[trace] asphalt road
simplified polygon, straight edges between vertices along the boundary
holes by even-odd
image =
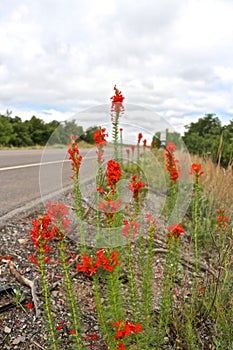
[[[4,150],[0,151],[0,223],[2,218],[16,209],[21,208],[26,205],[33,205],[33,202],[40,200],[42,204],[45,198],[50,194],[61,192],[69,187],[72,188],[73,182],[71,178],[72,174],[71,165],[68,159],[67,149],[45,149],[43,150]],[[82,166],[80,172],[81,184],[95,178],[96,171],[96,158],[95,149],[83,149],[80,151],[83,156]]]

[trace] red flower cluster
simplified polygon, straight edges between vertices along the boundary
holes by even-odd
[[[113,95],[110,99],[112,100],[112,104],[117,103],[122,103],[125,98],[122,94],[121,91],[120,91],[116,88],[116,84],[114,87],[115,95]]]
[[[122,175],[121,172],[121,168],[119,163],[113,160],[109,160],[107,164],[107,171],[106,176],[108,180],[108,184],[112,190],[114,188],[116,184],[120,179]]]
[[[222,208],[218,210],[218,227],[224,229],[222,230],[226,230],[227,226],[227,221],[228,223],[229,219],[226,215],[225,217],[225,210],[226,209]]]
[[[180,225],[182,224],[174,224],[170,226],[169,225],[168,230],[169,232],[167,236],[168,236],[168,238],[172,237],[176,239],[183,233],[184,233],[184,230],[182,226]]]
[[[140,323],[134,324],[126,320],[127,321],[123,321],[119,320],[117,322],[113,322],[112,325],[112,326],[116,327],[116,333],[114,338],[115,340],[119,339],[123,339],[134,334],[138,334],[138,333],[142,332],[142,327]]]
[[[174,143],[170,142],[169,142],[166,147],[166,151],[172,154],[176,151],[176,145]]]
[[[33,227],[31,231],[30,230],[30,235],[35,247],[39,253],[42,252],[44,256],[44,261],[45,263],[49,261],[49,257],[45,257],[46,253],[51,251],[50,247],[48,246],[48,242],[55,237],[57,231],[57,227],[51,226],[51,217],[46,214],[43,216],[39,217],[39,219],[35,219],[32,221]],[[33,252],[29,258],[33,263],[37,264],[37,260],[34,256]]]
[[[98,158],[98,162],[100,162],[102,161],[102,157],[104,153],[103,147],[105,146],[107,142],[106,137],[108,137],[108,134],[106,132],[106,128],[100,128],[100,129],[95,131],[94,134],[94,138],[97,149],[96,153],[97,153]]]
[[[197,178],[201,176],[203,173],[204,175],[204,172],[199,170],[201,170],[201,164],[197,164],[193,163],[191,166],[191,170],[190,173],[191,175],[195,175]]]
[[[138,144],[140,144],[140,142],[143,137],[142,133],[139,133],[138,136]]]
[[[93,258],[84,254],[81,258],[83,262],[82,265],[76,264],[76,270],[79,271],[83,272],[90,276],[97,273],[99,268],[101,268],[112,273],[116,266],[120,264],[118,260],[118,252],[116,251],[109,251],[101,249],[95,253],[97,258],[94,262]]]
[[[97,273],[98,269],[95,264],[95,263],[92,258],[92,257],[86,255],[86,254],[82,254],[84,255],[81,257],[83,263],[81,264],[83,265],[76,264],[76,270],[85,273],[89,276],[90,276]]]
[[[152,216],[149,212],[149,214],[146,214],[146,216],[148,227],[148,235],[151,237],[152,234],[154,237],[152,238],[156,239],[157,238],[154,235],[155,232],[157,227],[156,226],[156,219],[152,218]]]
[[[102,249],[98,250],[96,253],[97,258],[96,265],[99,269],[101,267],[105,270],[111,272],[116,268],[116,266],[120,264],[120,263],[118,260],[118,252],[116,251],[109,251]]]
[[[81,163],[82,157],[79,153],[78,146],[75,140],[76,140],[76,136],[72,135],[71,138],[71,146],[68,150],[69,156],[70,154],[69,160],[73,161],[72,162],[72,170],[74,171],[74,175],[71,177],[74,178],[74,176],[78,176]]]
[[[101,128],[97,130],[94,133],[94,139],[97,147],[101,145],[105,145],[107,142],[106,137],[108,137],[108,134],[106,132],[106,128]]]
[[[43,254],[45,263],[49,261],[49,257],[46,256],[47,252],[51,252],[48,242],[55,237],[59,238],[61,241],[70,231],[70,221],[68,218],[68,208],[64,204],[57,202],[51,203],[50,201],[46,204],[47,210],[44,214],[37,219],[34,219],[32,222],[33,227],[30,232],[30,235],[38,254]],[[29,258],[33,263],[37,264],[38,261],[33,252]]]
[[[100,202],[99,204],[99,208],[103,211],[107,219],[112,219],[115,213],[122,203],[123,202],[119,199],[116,201],[109,199],[108,199],[106,205],[104,202]]]
[[[94,333],[90,335],[88,333],[85,337],[85,340],[90,341],[98,339],[98,334]]]
[[[132,153],[134,153],[135,147],[135,145],[132,145],[131,147]]]
[[[112,114],[116,112],[118,117],[119,117],[120,113],[124,113],[124,110],[123,101],[125,98],[122,94],[116,87],[116,84],[114,87],[115,95],[110,98],[112,101],[111,109],[112,115],[111,113],[112,121],[114,121],[115,117],[117,117]]]
[[[143,147],[146,148],[147,144],[147,140],[145,138],[143,141]]]
[[[49,200],[46,205],[47,209],[46,214],[50,217],[53,224],[57,225],[59,231],[60,228],[60,232],[58,232],[59,236],[60,239],[62,239],[64,235],[64,233],[68,234],[70,230],[70,225],[71,221],[68,217],[69,212],[67,207],[65,204],[58,202],[51,203]]]
[[[124,224],[123,228],[122,229],[122,234],[128,241],[130,233],[132,237],[133,240],[138,233],[139,235],[139,231],[138,230],[140,226],[140,224],[132,220],[130,221],[124,220],[123,224]]]
[[[174,184],[179,177],[179,169],[176,165],[177,162],[179,161],[175,159],[174,151],[175,153],[176,148],[175,144],[171,142],[169,142],[166,147],[166,168],[169,173],[170,173],[170,178]]]
[[[147,185],[142,182],[137,180],[137,179],[136,175],[133,175],[132,178],[132,180],[128,187],[133,193],[133,198],[137,200],[139,199],[139,195],[141,188],[145,187]]]
[[[126,151],[127,155],[128,157],[130,153],[130,149],[129,149],[124,150]]]

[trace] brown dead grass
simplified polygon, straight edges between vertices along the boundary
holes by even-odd
[[[196,155],[191,157],[193,163],[201,163],[204,174],[201,178],[201,184],[204,190],[208,195],[210,199],[210,203],[218,202],[219,206],[224,206],[228,212],[233,212],[233,169],[232,164],[225,169],[220,166],[215,164],[209,159],[204,159]]]

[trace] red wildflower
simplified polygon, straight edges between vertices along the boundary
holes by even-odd
[[[71,329],[70,330],[70,335],[75,335],[75,330]]]
[[[116,201],[109,199],[106,201],[107,203],[106,205],[104,202],[100,202],[99,205],[100,208],[104,213],[107,219],[112,218],[113,218],[114,214],[120,206],[122,203],[123,202],[119,199]]]
[[[191,166],[191,169],[190,174],[192,175],[196,175],[194,176],[199,177],[203,174],[204,174],[204,172],[199,170],[201,170],[201,164],[197,164],[193,163]]]
[[[39,263],[38,262],[38,261],[34,256],[35,253],[34,252],[29,256],[29,260],[30,260],[35,264]]]
[[[112,100],[112,104],[115,103],[122,103],[125,98],[122,94],[121,91],[120,91],[116,88],[116,84],[114,87],[115,92],[115,96],[114,94],[110,99]]]
[[[114,189],[114,187],[116,184],[120,179],[122,175],[121,172],[121,168],[119,163],[113,160],[109,160],[107,164],[107,172],[106,176],[108,180],[108,185],[112,188],[110,189]]]
[[[133,334],[138,334],[136,333],[142,332],[142,328],[140,324],[141,323],[134,324],[128,321],[124,321],[118,320],[120,321],[114,322],[113,321],[112,326],[116,327],[116,333],[114,338],[115,340],[120,339],[124,339],[124,338]]]
[[[93,257],[88,257],[85,253],[81,258],[83,262],[83,264],[82,265],[76,264],[76,270],[79,271],[86,273],[89,276],[93,275],[91,274],[96,274],[98,270],[92,258]]]
[[[109,251],[101,249],[100,250],[96,252],[96,261],[94,261],[92,257],[89,257],[84,254],[81,259],[82,259],[83,263],[82,265],[77,264],[76,267],[77,270],[85,273],[89,276],[90,276],[97,273],[99,268],[101,267],[105,270],[111,272],[115,269],[116,266],[120,264],[118,260],[118,252],[116,251]]]
[[[224,229],[222,230],[226,230],[227,226],[227,221],[228,223],[229,219],[226,215],[225,217],[225,210],[226,209],[222,208],[218,210],[218,227]]]
[[[138,136],[138,144],[140,144],[140,142],[143,137],[142,133],[139,133]]]
[[[121,133],[123,130],[123,128],[118,129],[120,130]]]
[[[169,142],[166,147],[166,151],[168,151],[170,153],[174,153],[176,150],[176,146],[173,142]]]
[[[116,251],[109,251],[101,249],[100,250],[96,252],[97,259],[96,261],[96,265],[97,267],[101,267],[105,270],[111,272],[116,268],[116,266],[120,264],[120,263],[118,260],[118,252]]]
[[[48,246],[48,242],[55,237],[56,232],[57,228],[51,225],[51,218],[46,214],[43,216],[39,217],[39,219],[35,219],[32,221],[33,227],[30,232],[30,235],[35,247],[41,255],[41,252],[43,255],[47,254],[46,253],[51,251],[50,247]],[[29,259],[33,261],[35,264],[37,261],[35,257],[34,259],[34,254],[32,254]],[[45,257],[44,257],[44,261],[45,263],[49,261],[49,258]]]
[[[124,224],[123,228],[122,229],[122,234],[126,239],[127,240],[129,239],[129,235],[133,236],[132,237],[133,240],[138,233],[139,235],[139,231],[138,230],[140,226],[140,224],[132,220],[130,221],[124,220],[123,224]]]
[[[179,177],[179,168],[178,168],[175,166],[174,165],[171,169],[171,179],[174,183]]]
[[[132,145],[131,147],[132,153],[134,153],[135,147],[135,145]]]
[[[98,334],[94,333],[92,334],[88,334],[85,336],[85,340],[91,341],[89,340],[94,340],[98,339]]]
[[[168,232],[169,230],[168,236],[169,238],[172,237],[176,239],[183,233],[184,233],[184,229],[182,228],[181,224],[173,224],[168,227]]]
[[[53,224],[57,225],[57,233],[59,238],[62,239],[64,235],[65,230],[67,234],[70,230],[70,225],[71,221],[68,217],[69,212],[68,208],[65,204],[58,202],[51,203],[49,200],[46,205],[47,209],[46,214],[50,217]],[[61,230],[63,231],[61,233],[60,229]]]
[[[145,148],[147,145],[147,140],[145,138],[143,141],[143,147]]]
[[[94,136],[95,144],[97,148],[96,155],[97,153],[98,158],[98,162],[100,163],[102,162],[102,158],[104,153],[104,146],[105,146],[107,142],[106,137],[108,137],[108,135],[105,128],[100,128],[94,132]]]
[[[74,176],[78,176],[81,163],[82,157],[79,153],[78,146],[75,140],[77,138],[74,136],[75,135],[71,136],[71,146],[68,150],[69,156],[70,154],[69,160],[73,161],[72,162],[72,170],[74,171],[74,175],[71,177],[74,178]]]
[[[180,162],[179,161],[175,159],[175,157],[174,153],[176,149],[175,143],[169,142],[166,147],[166,168],[169,173],[170,173],[170,177],[172,182],[175,183],[176,181],[179,177],[179,169],[176,164],[176,163]]]
[[[137,200],[139,199],[139,195],[141,188],[145,187],[147,185],[142,182],[137,180],[137,179],[136,175],[133,175],[132,178],[132,180],[128,187],[133,193],[133,198]]]
[[[33,308],[33,304],[31,303],[27,303],[26,306],[28,309],[32,309]]]
[[[118,345],[118,350],[125,350],[126,348],[124,344],[125,343],[119,342]]]
[[[128,156],[129,156],[130,152],[130,149],[127,149],[125,150]]]
[[[108,134],[106,132],[106,128],[101,128],[97,130],[94,133],[94,138],[97,148],[100,145],[105,145],[107,142],[106,137],[108,137]]]

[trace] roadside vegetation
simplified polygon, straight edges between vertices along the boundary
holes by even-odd
[[[72,135],[68,151],[73,172],[74,190],[74,204],[72,209],[59,202],[47,203],[45,211],[32,221],[30,235],[34,248],[29,258],[40,277],[42,296],[39,304],[35,295],[33,307],[38,315],[38,304],[42,310],[46,335],[46,349],[52,350],[65,349],[68,343],[68,349],[135,350],[224,350],[233,349],[233,298],[232,294],[233,282],[233,218],[232,214],[233,204],[232,140],[232,121],[228,127],[222,127],[218,119],[211,115],[207,115],[196,123],[191,123],[183,138],[190,153],[181,149],[180,134],[167,132],[167,144],[163,148],[155,138],[147,142],[140,131],[134,144],[124,147],[124,131],[120,126],[124,108],[123,103],[124,97],[115,85],[111,108],[112,131],[111,160],[105,161],[108,136],[104,127],[96,128],[89,133],[96,150],[97,173],[94,180],[94,199],[91,205],[83,199],[79,174],[83,159],[78,143],[78,135]],[[68,318],[59,323],[59,312],[51,301],[50,289],[53,284],[50,265],[52,260],[56,261],[63,283],[60,287],[64,297]],[[86,332],[87,314],[78,296],[86,287],[91,298],[97,326],[91,334]],[[77,220],[76,233],[78,237],[76,253],[71,255],[67,249],[72,227],[69,213],[70,209],[74,212]],[[83,285],[75,284],[76,278],[82,278]]]

